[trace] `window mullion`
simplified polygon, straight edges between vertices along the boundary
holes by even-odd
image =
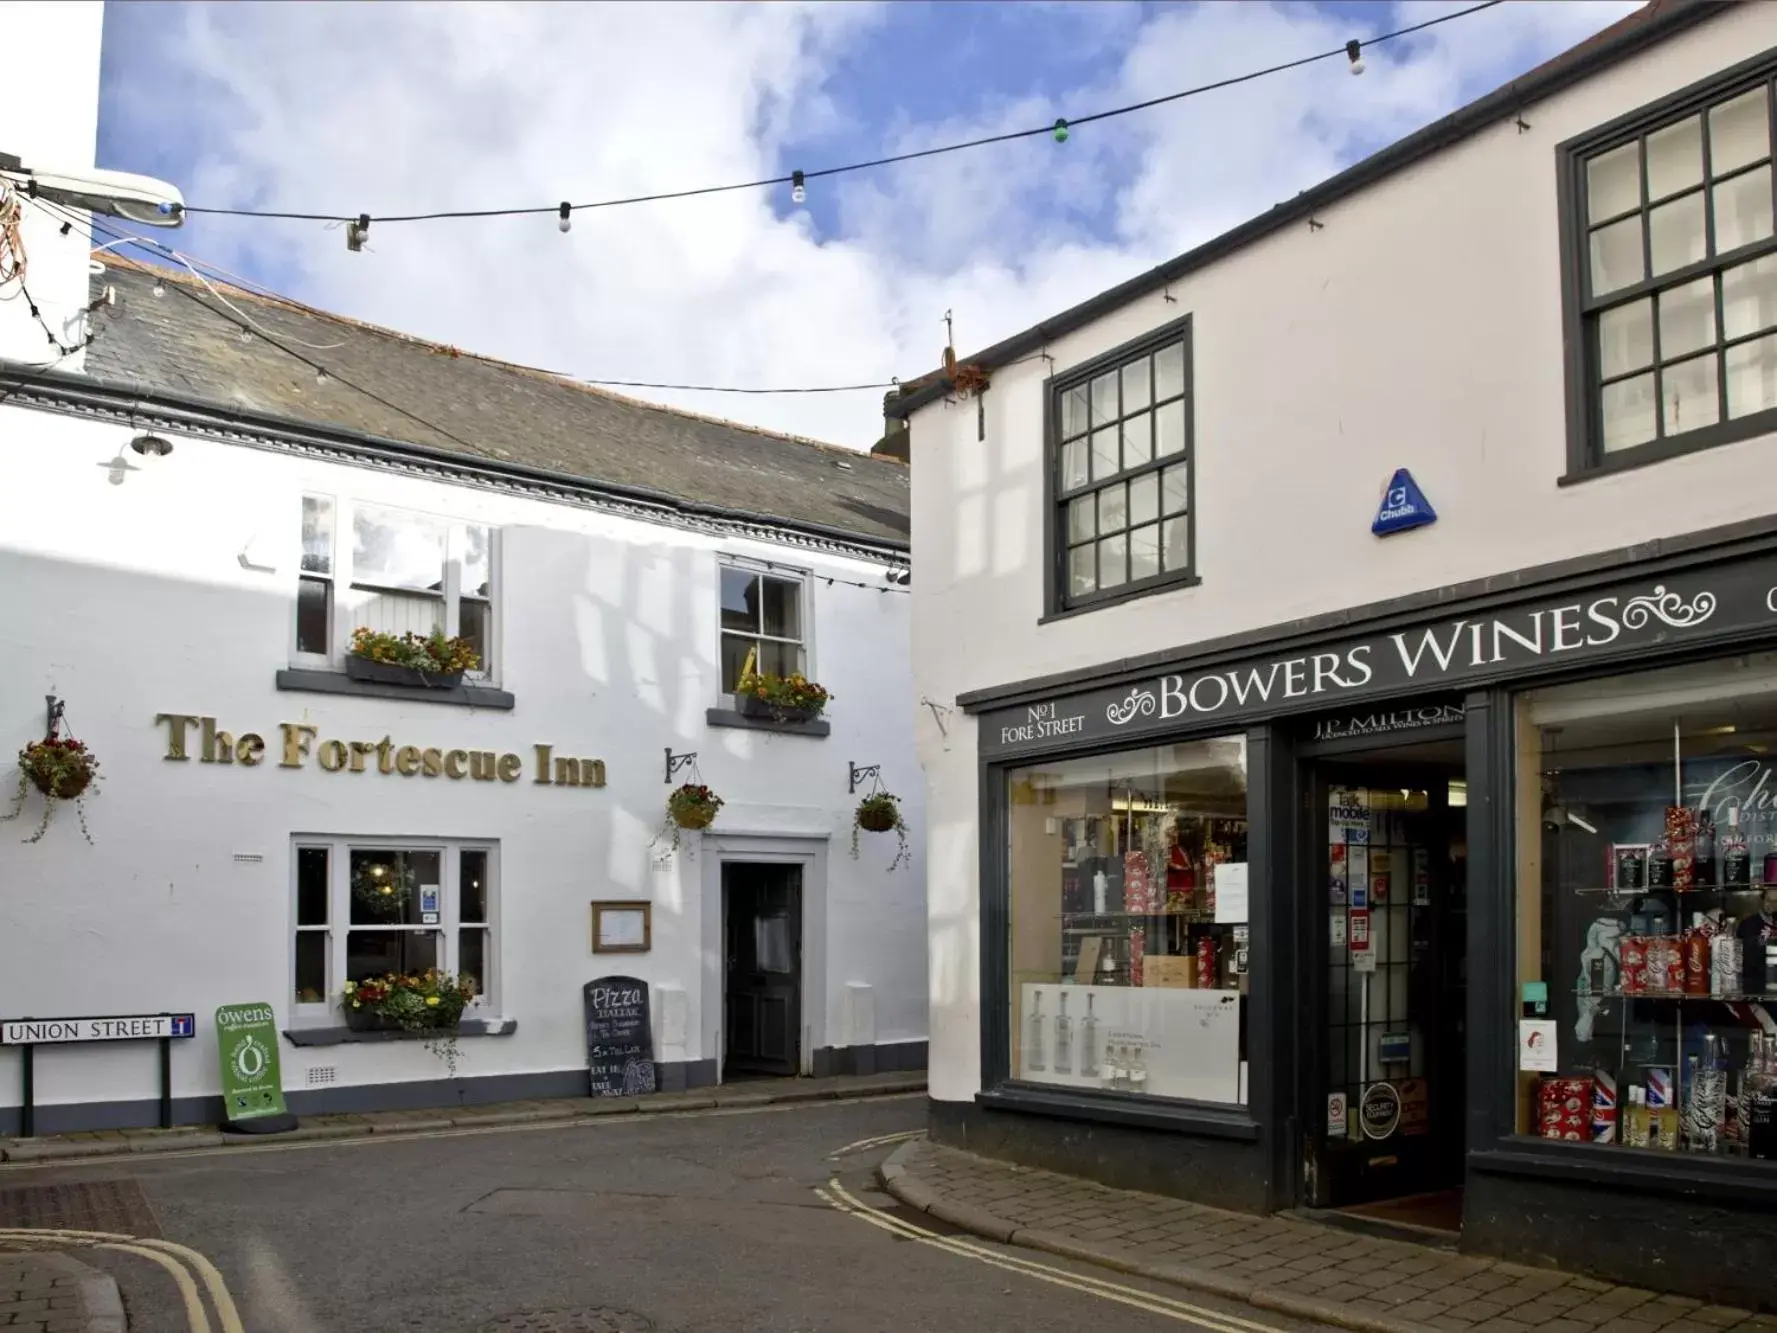
[[[333,563],[332,633],[329,639],[329,661],[339,662],[344,656],[350,643],[353,629],[348,595],[353,587],[353,543],[347,535],[355,531],[355,502],[342,496],[336,502],[337,523],[334,538]]]
[[[447,528],[445,549],[446,553],[442,582],[444,605],[443,629],[447,637],[455,637],[460,631],[460,602],[462,575],[462,532],[461,525],[452,524]]]

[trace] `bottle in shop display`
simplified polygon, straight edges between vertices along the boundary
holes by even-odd
[[[1671,889],[1674,884],[1674,855],[1671,836],[1663,833],[1654,843],[1648,855],[1645,871],[1646,887],[1650,889]]]
[[[1693,913],[1693,926],[1682,939],[1685,962],[1684,992],[1693,995],[1708,995],[1710,991],[1711,966],[1710,959],[1710,936],[1706,929],[1704,913]]]
[[[1097,1021],[1094,1011],[1094,995],[1088,994],[1086,998],[1087,1009],[1080,1025],[1081,1052],[1080,1059],[1080,1076],[1085,1077],[1098,1077],[1099,1065],[1097,1053]]]
[[[1717,881],[1716,858],[1716,838],[1714,824],[1707,809],[1700,809],[1696,812],[1693,854],[1693,887],[1700,889],[1715,887]]]
[[[1025,1049],[1025,1068],[1036,1073],[1046,1069],[1044,1054],[1045,1043],[1044,1020],[1041,1008],[1042,993],[1038,991],[1033,994],[1033,1009],[1027,1021],[1027,1031]]]
[[[1750,1037],[1748,1064],[1742,1083],[1740,1102],[1742,1131],[1747,1153],[1751,1157],[1767,1161],[1777,1157],[1777,1033],[1767,1034],[1755,1033]]]
[[[1665,1069],[1650,1068],[1645,1070],[1645,1099],[1650,1121],[1650,1146],[1669,1151],[1677,1149],[1679,1136],[1679,1112],[1674,1102],[1674,1091],[1672,1073]]]
[[[1728,888],[1745,888],[1751,885],[1750,855],[1744,835],[1740,827],[1740,807],[1734,806],[1728,810],[1728,824],[1719,841],[1720,851],[1721,884]]]
[[[1103,1087],[1114,1090],[1122,1087],[1127,1079],[1122,1048],[1114,1043],[1107,1048],[1102,1075]]]
[[[1145,1055],[1140,1047],[1132,1046],[1129,1050],[1126,1080],[1126,1087],[1128,1091],[1140,1093],[1146,1091],[1148,1075],[1145,1064]]]
[[[1619,856],[1617,864],[1617,889],[1639,889],[1646,886],[1646,862],[1641,851],[1635,847],[1628,847],[1623,850]]]
[[[1067,1012],[1068,996],[1065,990],[1059,996],[1059,1011],[1055,1021],[1054,1072],[1066,1075],[1073,1074],[1073,1057],[1072,1046],[1073,1022]]]
[[[1625,1146],[1635,1148],[1645,1148],[1649,1146],[1651,1125],[1646,1100],[1645,1089],[1639,1086],[1633,1086],[1628,1089],[1628,1098],[1622,1130],[1622,1141]]]

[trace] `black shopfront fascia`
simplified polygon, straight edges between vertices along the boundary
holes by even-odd
[[[1325,923],[1305,912],[1299,872],[1303,786],[1299,758],[1350,748],[1350,738],[1316,742],[1316,714],[1368,720],[1395,710],[1463,704],[1459,731],[1465,738],[1469,861],[1468,1106],[1465,1134],[1471,1189],[1464,1245],[1510,1253],[1559,1253],[1558,1235],[1575,1221],[1556,1201],[1565,1190],[1654,1192],[1685,1198],[1691,1205],[1777,1203],[1777,1172],[1741,1160],[1613,1151],[1515,1134],[1514,691],[1520,689],[1777,647],[1777,520],[1684,539],[1679,552],[1634,561],[1630,550],[1562,569],[1527,570],[1429,598],[1437,611],[1367,608],[1189,655],[1007,687],[960,701],[977,719],[981,818],[981,1108],[1135,1132],[1172,1131],[1218,1202],[1259,1210],[1297,1203],[1309,1082],[1301,1068],[1304,963]],[[1028,764],[1234,734],[1247,739],[1251,940],[1246,1107],[1066,1091],[1010,1078],[1008,774]],[[1524,1213],[1534,1195],[1541,1225]],[[1504,1188],[1475,1189],[1481,1175]],[[1404,738],[1378,733],[1372,745]]]

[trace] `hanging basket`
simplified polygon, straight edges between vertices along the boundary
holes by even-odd
[[[72,800],[84,793],[94,780],[97,763],[82,751],[71,762],[65,749],[62,758],[53,762],[33,761],[22,756],[21,765],[33,785],[41,793],[62,800]],[[42,745],[27,747],[27,755],[34,750],[41,751]]]
[[[373,862],[362,865],[353,872],[351,882],[352,897],[368,915],[381,920],[398,919],[404,915],[418,877],[410,866]]]
[[[33,787],[44,796],[43,816],[28,842],[38,842],[47,831],[55,806],[63,800],[75,803],[84,837],[91,843],[90,833],[86,827],[82,797],[98,782],[99,763],[83,743],[71,737],[52,734],[43,740],[28,743],[18,752],[17,761],[19,777],[11,811],[0,818],[15,819],[22,813],[29,788]]]
[[[701,784],[685,784],[674,790],[668,799],[668,814],[672,824],[681,829],[700,830],[708,827],[715,819],[724,802],[708,787]]]
[[[882,833],[892,831],[900,821],[897,799],[893,795],[882,793],[865,797],[856,810],[856,824],[867,832]]]

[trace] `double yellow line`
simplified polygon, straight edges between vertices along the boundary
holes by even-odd
[[[244,1333],[242,1322],[222,1275],[207,1257],[193,1249],[168,1241],[111,1233],[63,1229],[0,1228],[0,1250],[5,1248],[8,1242],[96,1249],[129,1254],[151,1261],[169,1273],[183,1300],[190,1333],[212,1333],[212,1326],[195,1278],[200,1279],[215,1310],[221,1333]]]
[[[996,1250],[969,1239],[942,1236],[866,1204],[847,1191],[835,1177],[824,1187],[816,1187],[815,1192],[829,1206],[899,1237],[1007,1271],[1220,1333],[1280,1333],[1277,1326],[1230,1315],[1141,1289],[1076,1272]]]

